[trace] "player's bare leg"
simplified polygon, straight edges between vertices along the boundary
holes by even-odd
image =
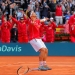
[[[45,48],[45,54],[43,60],[43,65],[47,65],[46,61],[48,56],[48,50],[49,49]]]
[[[48,54],[48,50],[49,49],[45,48],[45,53],[43,61],[46,61]]]
[[[44,71],[48,69],[44,68],[43,64],[43,60],[45,56],[45,48],[42,48],[38,51],[40,52],[39,59],[39,63],[40,67],[39,68],[40,70],[44,70]]]
[[[52,69],[48,67],[46,61],[48,54],[48,49],[47,48],[43,48],[38,51],[40,51],[39,60],[40,64],[40,68],[41,66],[43,71],[43,69],[46,70],[50,70]]]
[[[39,57],[39,61],[43,61],[45,54],[45,48],[41,48],[39,51],[40,53]]]
[[[43,61],[43,65],[46,69],[47,67],[47,70],[51,70],[51,68],[49,68],[46,62],[48,55],[48,50],[49,49],[45,48],[45,53]]]
[[[48,54],[48,49],[47,48],[43,48],[41,49],[40,50],[39,61],[42,61],[43,62],[42,65],[46,65],[46,61]]]
[[[45,50],[46,49],[42,48],[39,50],[40,54],[39,56],[40,66],[43,66],[43,60],[45,56]]]

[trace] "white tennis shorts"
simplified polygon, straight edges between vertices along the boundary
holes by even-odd
[[[44,43],[41,39],[33,39],[30,41],[29,42],[32,46],[37,53],[41,48],[47,48]]]

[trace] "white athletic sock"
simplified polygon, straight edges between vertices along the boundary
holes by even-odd
[[[46,61],[43,61],[43,65],[47,65]]]
[[[39,64],[41,66],[43,66],[43,61],[40,61]]]

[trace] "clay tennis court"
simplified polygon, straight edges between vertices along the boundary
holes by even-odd
[[[32,71],[26,74],[27,75],[75,75],[75,57],[71,56],[72,57],[68,56],[67,57],[65,56],[49,56],[47,60],[48,65],[52,68],[52,70],[44,71]],[[38,57],[36,56],[0,56],[0,75],[17,75],[17,69],[21,66],[29,66],[30,68],[34,68],[38,67],[38,63],[39,65],[38,61]]]

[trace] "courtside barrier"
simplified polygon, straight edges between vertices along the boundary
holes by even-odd
[[[27,44],[13,43],[8,44],[4,44],[0,43],[0,56],[35,56],[39,55],[39,52],[35,52],[31,45],[29,43]],[[56,42],[54,43],[45,43],[49,51],[48,55],[51,56],[75,56],[75,44],[74,43],[66,42]]]

